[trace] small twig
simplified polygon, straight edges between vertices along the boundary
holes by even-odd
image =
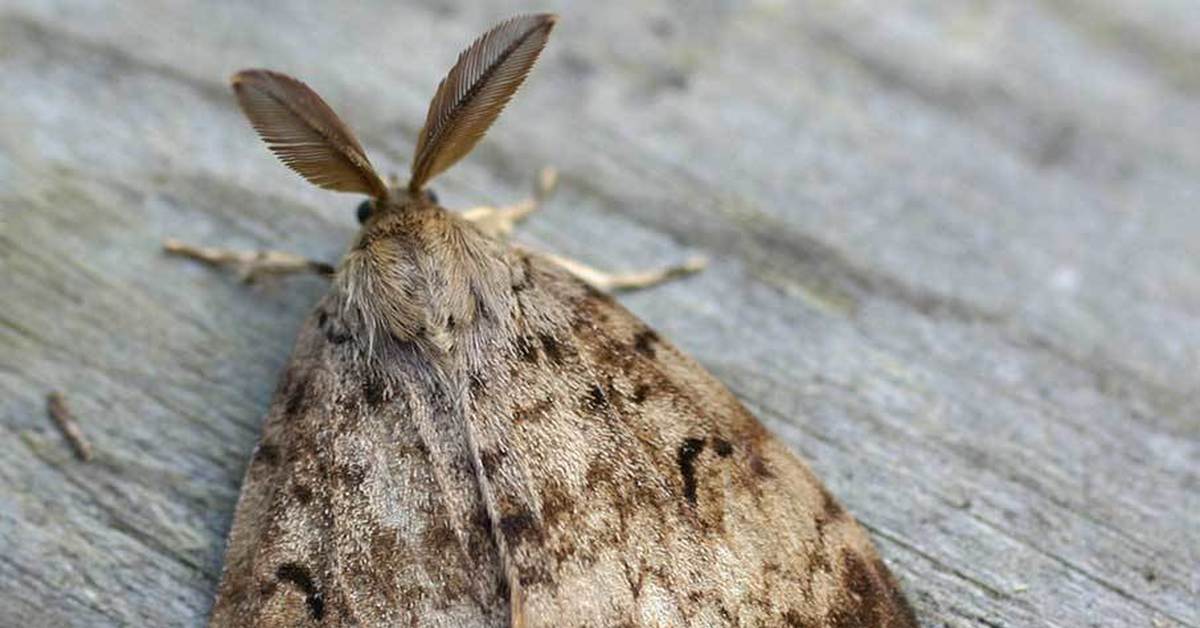
[[[50,393],[47,397],[47,410],[49,415],[73,449],[78,459],[85,461],[91,460],[92,454],[92,448],[69,409],[62,394],[56,391]]]

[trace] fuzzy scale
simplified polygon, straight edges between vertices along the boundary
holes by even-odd
[[[861,528],[800,461],[762,427],[724,386],[615,302],[538,256],[497,241],[422,198],[391,201],[374,214],[343,263],[332,290],[305,324],[245,478],[211,626],[686,626],[916,626],[902,594]]]

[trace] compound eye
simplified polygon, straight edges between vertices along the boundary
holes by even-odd
[[[438,197],[436,193],[431,189],[428,188],[424,190],[424,193],[429,202],[436,204],[438,203]]]
[[[357,220],[361,224],[366,222],[373,210],[372,200],[368,199],[359,204],[356,211]]]

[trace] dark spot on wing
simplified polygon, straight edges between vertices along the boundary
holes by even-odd
[[[624,343],[619,342],[605,335],[600,335],[595,329],[577,330],[579,336],[592,340],[588,347],[595,362],[616,372],[628,373],[630,369],[629,365],[631,358],[635,356]]]
[[[475,396],[477,396],[485,389],[487,378],[485,374],[479,371],[475,371],[469,374],[468,382],[471,393]]]
[[[351,339],[351,335],[343,323],[335,317],[332,317],[326,309],[323,308],[318,311],[317,316],[318,327],[323,333],[327,341],[336,345],[345,343]]]
[[[638,567],[631,567],[627,559],[623,559],[623,572],[634,600],[639,600],[643,588],[646,571]],[[630,622],[626,622],[625,626],[635,626]]]
[[[551,582],[553,578],[544,565],[536,565],[534,566],[526,566],[521,569],[519,575],[519,581],[522,587],[528,588],[536,585],[545,584]]]
[[[263,464],[269,466],[275,466],[280,461],[280,455],[278,447],[271,443],[263,441],[257,445],[252,456],[251,464]]]
[[[601,484],[611,483],[613,472],[611,461],[599,456],[592,460],[585,474],[585,478],[586,486],[589,491],[595,491]]]
[[[547,484],[541,494],[542,512],[542,518],[547,528],[553,527],[568,516],[573,511],[575,502],[571,495],[564,489],[556,484]]]
[[[719,438],[713,438],[713,447],[718,456],[725,458],[733,454],[733,446],[726,440]]]
[[[639,383],[634,389],[631,399],[635,404],[642,404],[648,397],[651,389],[647,384]]]
[[[890,604],[886,604],[889,621],[888,625],[895,628],[920,628],[915,613],[891,572],[879,557],[874,557],[873,564],[875,571],[883,582],[887,595],[890,599]]]
[[[486,539],[489,547],[492,543],[492,531],[494,526],[492,524],[492,516],[487,514],[487,508],[482,504],[475,508],[475,513],[470,520],[480,530],[485,532],[481,537]]]
[[[481,463],[485,474],[489,479],[493,477],[498,469],[503,460],[506,456],[505,452],[494,450],[485,450],[480,453]]]
[[[843,518],[845,511],[828,490],[818,482],[816,485],[818,489],[821,499],[821,503],[820,512],[817,514],[815,522],[819,533],[823,532],[824,527]]]
[[[847,550],[842,556],[843,575],[846,595],[842,598],[841,605],[834,610],[837,616],[836,626],[871,626],[880,625],[875,607],[877,588],[877,583],[869,568],[857,554]]]
[[[371,535],[370,547],[371,545],[370,553],[373,558],[380,563],[389,562],[398,554],[404,550],[403,543],[400,539],[396,530],[385,527],[381,527],[374,530]]]
[[[610,326],[611,316],[614,306],[611,297],[597,290],[593,287],[587,285],[588,289],[583,297],[573,302],[574,316],[572,322],[572,329],[578,334],[601,332]],[[623,346],[621,350],[627,350]]]
[[[427,547],[439,553],[444,553],[456,550],[458,543],[457,537],[453,529],[443,517],[435,517],[425,528],[422,534],[422,539]]]
[[[279,581],[294,584],[305,594],[311,616],[318,621],[322,621],[324,614],[324,603],[323,596],[314,582],[308,569],[302,565],[290,561],[279,566],[276,571],[276,577]]]
[[[594,301],[606,304],[609,304],[613,302],[613,297],[589,283],[583,282],[585,293],[588,298]]]
[[[659,337],[657,333],[649,329],[645,329],[634,336],[634,348],[637,352],[650,358],[654,358],[656,354],[655,347],[659,341]]]
[[[309,371],[306,367],[294,366],[288,369],[283,388],[283,394],[285,402],[285,420],[293,420],[297,418],[305,407],[311,382],[311,376]]]
[[[306,505],[310,503],[312,498],[312,491],[305,484],[298,482],[292,483],[292,494],[302,505]]]
[[[776,477],[774,473],[769,467],[759,451],[752,450],[749,457],[749,461],[751,469],[758,478],[771,478]]]
[[[434,408],[441,410],[449,408],[449,395],[443,382],[435,379],[427,389],[427,393]]]
[[[597,413],[602,412],[607,408],[608,404],[606,396],[601,388],[597,385],[593,384],[581,403],[586,410]]]
[[[521,360],[531,364],[536,364],[538,361],[538,355],[537,350],[529,338],[523,336],[518,338],[515,344],[517,355]]]
[[[386,400],[387,394],[387,387],[386,382],[383,377],[376,373],[370,371],[363,379],[363,393],[368,405],[373,407],[378,406]]]
[[[880,626],[913,627],[918,626],[913,613],[885,567],[877,558],[868,562],[855,551],[844,551],[841,555],[843,593],[826,618],[828,625],[840,628],[855,626]]]
[[[683,494],[690,504],[695,505],[697,499],[695,471],[695,460],[700,454],[704,447],[704,439],[688,438],[678,447],[677,460],[683,483]]]
[[[347,463],[339,467],[339,476],[347,487],[352,488],[356,488],[362,485],[366,478],[367,472],[365,465],[355,463]]]
[[[500,529],[510,544],[516,545],[520,543],[524,536],[531,534],[535,531],[535,521],[532,515],[527,511],[522,511],[517,513],[502,516],[500,520]]]
[[[548,334],[540,334],[539,337],[544,352],[549,359],[556,364],[561,364],[563,360],[563,355],[562,350],[557,340],[552,336]]]
[[[516,408],[513,413],[513,420],[518,423],[536,421],[547,417],[553,405],[549,399],[544,399],[536,402],[529,406]]]
[[[518,279],[512,285],[512,289],[514,293],[518,293],[534,286],[533,271],[529,258],[526,256],[521,257],[521,273]]]

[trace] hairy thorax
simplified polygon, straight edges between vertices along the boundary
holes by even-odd
[[[481,317],[492,317],[511,308],[508,287],[512,282],[513,266],[506,246],[489,238],[472,225],[426,199],[407,199],[383,202],[373,211],[339,268],[335,286],[340,295],[345,316],[364,326],[370,352],[392,343],[422,342],[445,354],[453,351],[461,330],[474,327]]]

